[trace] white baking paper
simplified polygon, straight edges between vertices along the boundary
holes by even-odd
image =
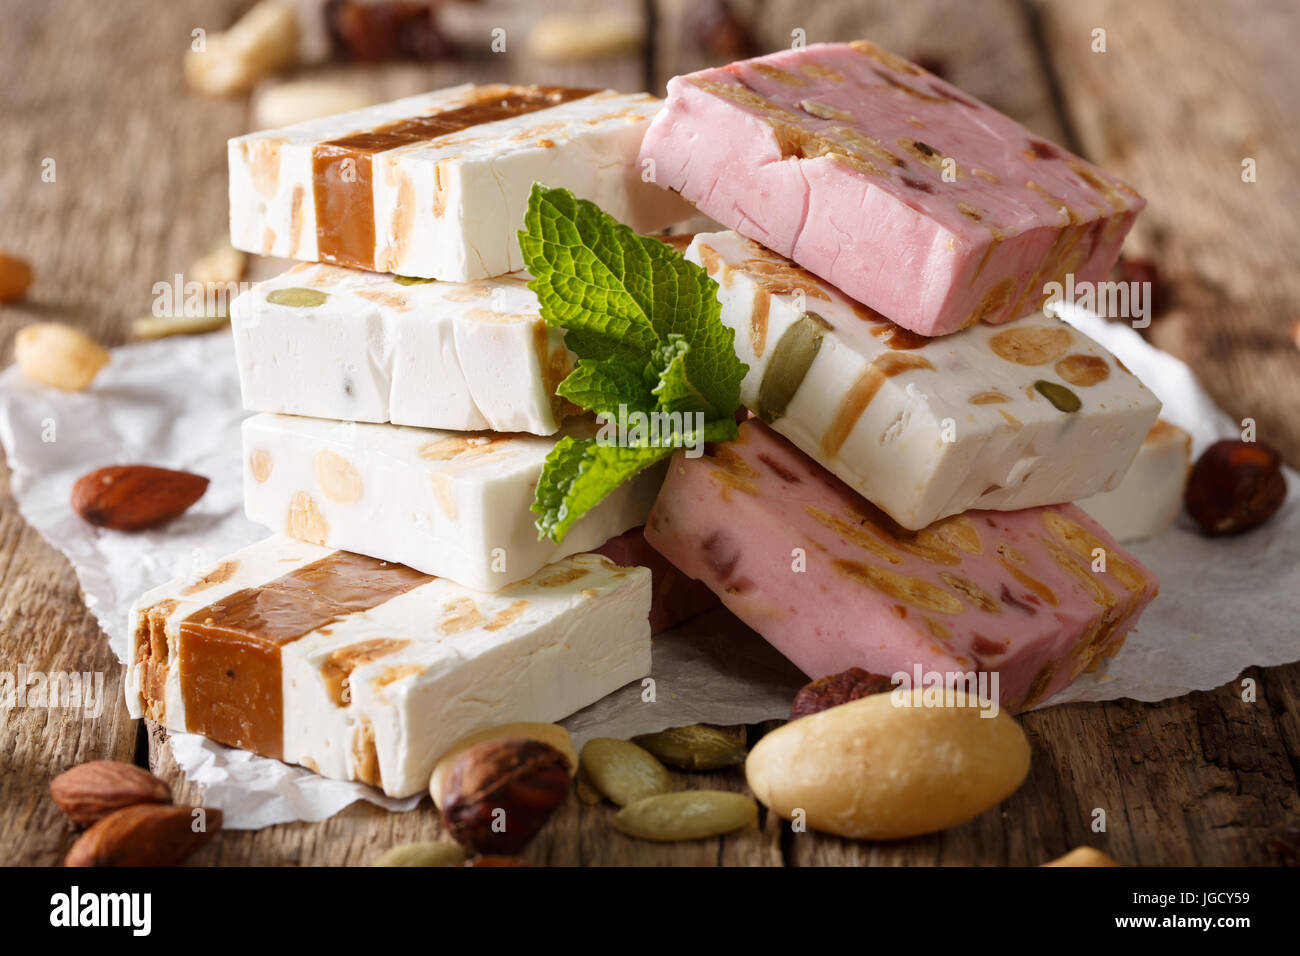
[[[268,533],[244,519],[241,506],[240,399],[230,336],[216,333],[121,347],[86,393],[66,393],[29,383],[14,367],[0,374],[0,436],[13,474],[12,489],[24,518],[71,561],[91,609],[119,657],[126,657],[128,608],[140,593],[174,576],[199,569]],[[1161,579],[1161,592],[1120,654],[1049,702],[1122,698],[1154,700],[1221,685],[1252,665],[1275,665],[1300,658],[1300,507],[1296,503],[1297,475],[1287,472],[1292,498],[1271,524],[1240,538],[1208,541],[1183,520],[1167,535],[1131,548]],[[786,716],[794,691],[807,679],[761,639],[721,609],[656,638],[652,681],[622,688],[566,721],[579,743],[594,736],[624,737],[692,722],[747,723]],[[203,787],[205,803],[222,808],[229,828],[256,828],[279,822],[324,819],[360,798],[396,810],[412,808],[419,799],[390,800],[371,787],[328,780],[308,771],[224,747],[194,735],[172,734],[172,752],[187,777]],[[161,530],[132,535],[97,530],[83,523],[68,507],[68,491],[79,476],[105,464],[138,462],[193,471],[213,479],[208,492],[185,516]],[[1112,350],[1166,402],[1164,416],[1192,432],[1198,452],[1213,439],[1237,434],[1181,362],[1150,347],[1132,330],[1070,308],[1064,316]]]

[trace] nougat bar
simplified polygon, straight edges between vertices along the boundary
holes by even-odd
[[[646,134],[641,153],[660,186],[677,192],[714,220],[784,255],[910,330],[926,335],[946,334],[978,322],[1001,323],[1034,312],[1050,294],[1044,287],[1072,273],[1076,282],[1104,281],[1144,200],[1112,175],[1047,141],[920,67],[867,42],[810,45],[670,79],[667,103]]]
[[[639,232],[653,231],[690,216],[689,206],[643,179],[636,152],[650,120],[663,103],[650,95],[548,86],[464,85],[229,140],[231,244],[248,252],[336,264],[406,276],[464,281],[506,274],[524,267],[517,241],[532,184],[538,181],[573,191]]]
[[[250,289],[232,304],[232,323],[244,406],[249,410],[365,422],[381,422],[455,430],[521,431],[544,435],[555,433],[563,417],[578,410],[554,392],[573,367],[573,357],[564,344],[564,330],[546,326],[525,272],[465,283],[414,280],[324,264],[302,264]]]
[[[1133,541],[1158,536],[1169,529],[1183,508],[1184,495],[1191,466],[1191,435],[1164,419],[1159,419],[1145,437],[1136,457],[1118,487],[1077,502],[1079,506],[1120,542]]]
[[[1156,577],[1084,513],[1071,504],[1008,511],[973,511],[941,520],[915,533],[903,529],[776,433],[752,418],[740,426],[740,437],[695,460],[676,455],[645,530],[647,540],[683,572],[709,585],[729,609],[813,679],[857,667],[888,676],[901,672],[947,675],[987,673],[990,693],[1012,712],[1027,709],[1051,696],[1105,657],[1115,654],[1157,590]]]
[[[569,556],[492,595],[398,565],[273,535],[197,573],[167,583],[141,596],[132,613],[126,699],[130,713],[228,745],[303,766],[331,778],[369,783],[398,798],[424,791],[436,760],[461,738],[477,730],[514,721],[553,721],[569,715],[650,671],[650,571],[619,567],[598,554]]]
[[[734,232],[697,235],[685,254],[717,279],[722,323],[735,330],[736,353],[749,366],[741,388],[741,403],[906,528],[918,530],[941,518],[974,508],[1008,510],[1078,499],[1117,486],[1157,416],[1161,402],[1105,349],[1061,320],[1036,314],[1003,326],[978,325],[947,336],[928,338],[901,328],[795,264]]]
[[[650,469],[613,490],[606,499],[575,523],[561,543],[539,539],[530,507],[546,456],[565,433],[585,438],[596,429],[590,418],[573,419],[555,436],[543,437],[517,433],[461,432],[262,414],[243,422],[245,512],[252,521],[290,537],[406,565],[474,589],[493,592],[567,555],[597,548],[613,536],[643,524],[662,479],[663,468]]]

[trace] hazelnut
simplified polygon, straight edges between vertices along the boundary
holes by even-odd
[[[441,795],[443,820],[454,839],[478,853],[492,855],[513,855],[525,846],[541,828],[566,795],[570,784],[569,761],[559,749],[541,741],[523,738],[502,738],[487,741],[466,750],[457,757],[445,779]]]
[[[1238,440],[1221,440],[1210,446],[1192,468],[1184,497],[1187,512],[1209,536],[1224,536],[1242,533],[1260,526],[1279,510],[1286,496],[1286,484],[1282,472],[1280,455],[1265,442],[1246,442]]]
[[[861,668],[854,667],[840,673],[820,678],[804,686],[795,696],[789,720],[795,720],[867,696],[892,691],[893,685],[889,677],[869,673]]]

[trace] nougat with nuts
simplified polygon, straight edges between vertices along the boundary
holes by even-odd
[[[481,593],[400,565],[276,536],[234,553],[212,567],[178,578],[145,594],[133,609],[126,695],[131,715],[148,717],[173,730],[201,734],[224,744],[298,764],[331,778],[369,783],[394,797],[424,791],[437,759],[468,734],[507,722],[559,720],[650,671],[650,571],[621,567],[596,554],[574,554],[497,593]]]
[[[1157,590],[1156,577],[1077,507],[1067,504],[1010,511],[973,511],[947,518],[914,533],[902,528],[766,426],[754,420],[741,424],[739,438],[696,460],[677,455],[645,529],[646,539],[686,574],[705,582],[733,612],[812,678],[858,667],[887,677],[902,671],[913,684],[917,667],[927,675],[987,674],[981,689],[1012,711],[1028,710],[1119,649]]]

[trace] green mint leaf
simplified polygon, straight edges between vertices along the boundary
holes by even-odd
[[[574,520],[638,470],[697,440],[722,441],[734,439],[740,384],[748,368],[734,354],[734,332],[721,323],[716,284],[705,271],[657,239],[638,235],[589,202],[575,198],[569,191],[534,183],[519,240],[525,264],[534,277],[529,286],[538,296],[544,321],[566,330],[565,343],[580,361],[558,389],[560,395],[590,411],[616,418],[621,410],[653,416],[676,414],[679,420],[659,427],[659,441],[640,436],[621,447],[601,440],[562,440],[547,460],[533,506],[540,533],[559,542]]]
[[[565,435],[547,457],[532,509],[539,515],[537,526],[542,536],[561,541],[573,523],[601,502],[616,487],[657,462],[667,458],[676,450],[672,447],[623,447],[596,443],[596,439],[577,439]]]

